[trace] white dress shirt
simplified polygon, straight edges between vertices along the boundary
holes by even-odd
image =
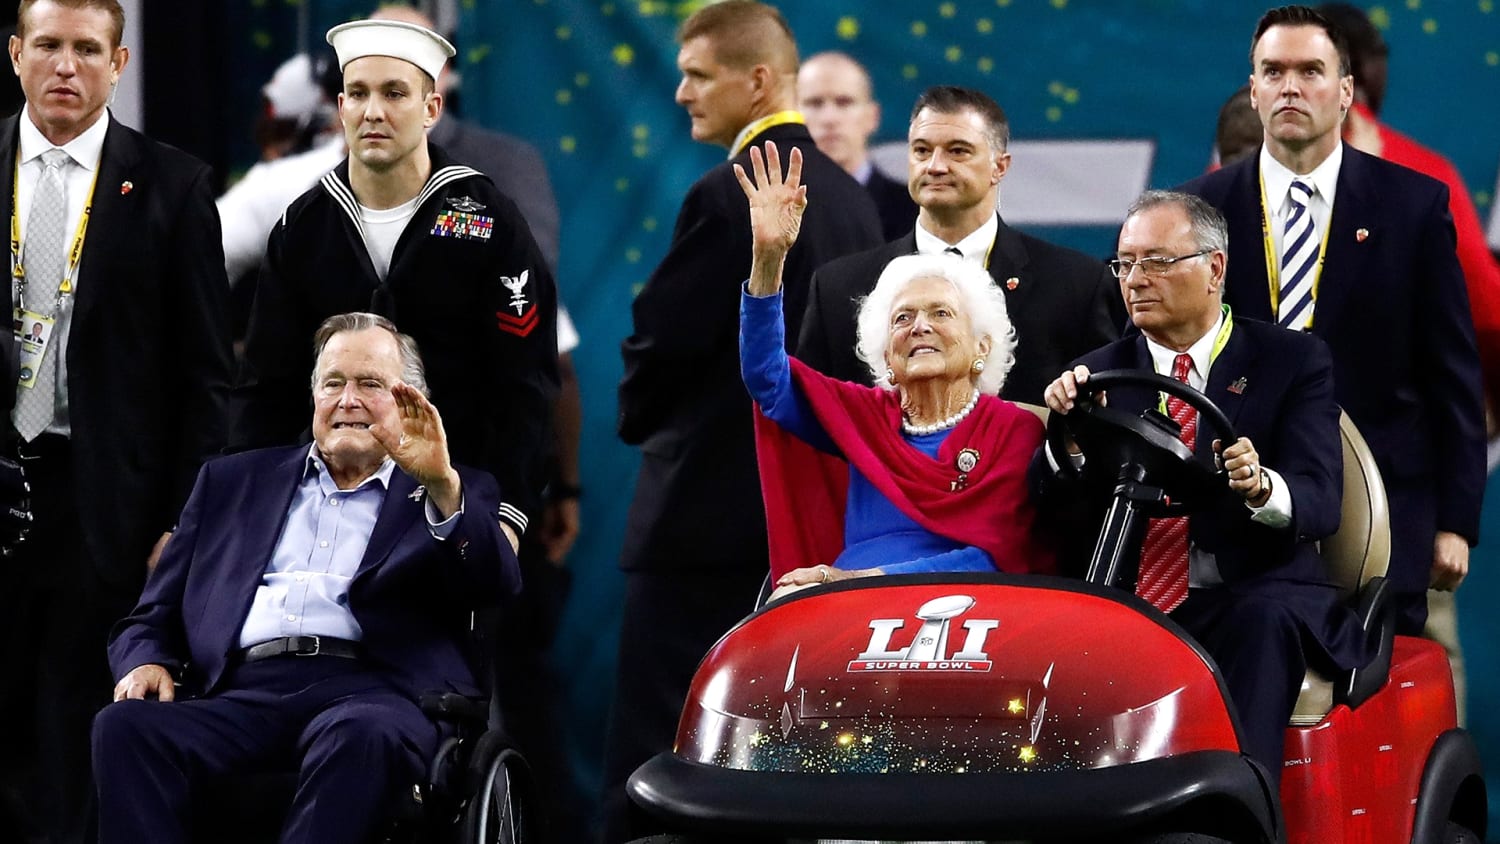
[[[923,228],[919,217],[914,231],[918,253],[923,255],[940,254],[950,247],[956,248],[961,252],[963,260],[985,267],[997,234],[999,222],[998,216],[991,214],[980,227],[956,243],[950,244]]]
[[[1275,159],[1263,144],[1260,153],[1259,165],[1270,219],[1269,224],[1275,253],[1274,260],[1279,263],[1282,252],[1284,227],[1291,210],[1290,190],[1293,180],[1298,178],[1313,183],[1314,192],[1308,204],[1308,210],[1312,220],[1314,241],[1321,248],[1331,215],[1343,153],[1343,145],[1341,141],[1329,156],[1308,174],[1297,174]],[[1315,310],[1316,300],[1309,305]]]

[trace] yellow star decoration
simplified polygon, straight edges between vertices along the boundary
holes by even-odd
[[[1001,8],[1005,8],[1010,6],[1012,0],[996,0],[996,5]]]
[[[1049,106],[1045,111],[1046,119],[1050,122],[1059,122],[1062,117],[1062,111],[1060,107],[1056,106]]]
[[[565,41],[569,40],[572,34],[572,30],[570,26],[563,25],[557,27],[555,31],[555,35],[558,40]]]
[[[648,17],[664,15],[670,11],[670,7],[668,3],[661,0],[642,0],[638,5],[639,14],[644,17]]]
[[[480,44],[466,51],[465,56],[466,63],[472,65],[481,63],[487,58],[491,51],[491,45],[487,44]]]
[[[902,67],[902,77],[908,80],[913,80],[917,78],[919,70],[915,64],[907,64]]]
[[[938,10],[940,16],[946,19],[951,19],[955,17],[957,10],[955,4],[951,2],[944,2],[939,5]]]
[[[635,52],[633,48],[628,44],[622,44],[615,45],[612,51],[613,60],[620,66],[628,66],[633,63]]]
[[[1033,762],[1037,756],[1033,746],[1028,745],[1021,748],[1018,755],[1021,762],[1028,763]]]
[[[1406,0],[1406,5],[1408,9],[1413,10],[1417,10],[1421,8],[1421,0]]]
[[[642,228],[648,232],[653,232],[657,229],[658,223],[657,219],[654,217],[646,217],[642,222]]]
[[[629,247],[624,254],[628,263],[638,263],[641,259],[641,251],[636,247]]]
[[[860,32],[860,25],[857,19],[852,16],[843,16],[836,22],[836,36],[842,40],[849,41],[855,40]]]
[[[567,89],[559,89],[556,93],[555,98],[558,105],[568,105],[572,100],[572,92]]]
[[[1051,0],[1051,5],[1055,8],[1061,10],[1067,6],[1068,0]]]
[[[927,32],[927,24],[923,21],[913,21],[910,27],[911,34],[915,37],[924,37]]]
[[[559,141],[559,148],[565,153],[570,154],[576,151],[577,145],[577,139],[572,136],[563,136]]]
[[[951,45],[944,50],[945,59],[949,62],[954,63],[959,62],[963,57],[962,49],[956,45]]]
[[[1438,24],[1436,20],[1432,18],[1427,18],[1422,23],[1423,32],[1429,35],[1435,34],[1438,29]]]
[[[1494,51],[1488,51],[1485,56],[1485,63],[1492,67],[1500,66],[1500,52]]]
[[[632,129],[632,138],[638,141],[643,141],[649,138],[650,130],[648,125],[644,124],[636,124]]]
[[[1478,7],[1481,12],[1485,14],[1488,14],[1492,12],[1494,7],[1492,0],[1480,0]]]
[[[1007,711],[1012,714],[1022,714],[1025,710],[1025,706],[1023,701],[1019,698],[1012,698],[1007,705]]]
[[[986,74],[990,74],[994,67],[994,62],[992,58],[986,56],[978,59],[976,65],[979,71]]]
[[[1382,30],[1389,30],[1391,24],[1391,20],[1389,10],[1382,6],[1376,6],[1369,10],[1369,16],[1373,24],[1378,28]]]
[[[988,34],[992,32],[994,27],[992,19],[986,18],[981,18],[977,20],[975,25],[976,31],[982,34]]]
[[[574,76],[574,85],[580,88],[587,87],[591,81],[588,73],[580,72]]]
[[[643,141],[641,142],[637,142],[632,145],[632,153],[635,158],[646,158],[649,154],[649,145]]]
[[[615,190],[618,192],[624,192],[628,190],[630,183],[628,178],[621,177],[616,179],[615,184]]]
[[[600,8],[601,13],[606,16],[612,16],[616,10],[614,3],[607,2],[602,4]]]

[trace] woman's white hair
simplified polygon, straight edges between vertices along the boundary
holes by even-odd
[[[986,394],[997,395],[1015,362],[1015,331],[1009,319],[1003,292],[994,284],[988,272],[978,265],[947,254],[901,256],[888,263],[870,294],[861,302],[857,317],[857,355],[870,368],[877,386],[888,389],[895,388],[887,376],[888,368],[885,358],[890,342],[890,315],[895,299],[913,282],[922,278],[936,277],[948,281],[958,293],[960,305],[970,320],[971,332],[976,342],[988,337],[991,347],[983,370],[977,377],[977,387]]]

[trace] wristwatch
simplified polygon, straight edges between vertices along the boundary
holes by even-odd
[[[1272,489],[1272,484],[1271,477],[1264,467],[1259,467],[1259,482],[1266,501],[1268,504]]]

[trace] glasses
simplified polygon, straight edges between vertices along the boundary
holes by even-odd
[[[1118,259],[1113,259],[1107,262],[1112,274],[1119,279],[1126,279],[1133,268],[1139,268],[1143,275],[1157,278],[1164,277],[1176,263],[1210,254],[1211,250],[1202,250],[1191,254],[1174,257],[1152,256],[1139,259],[1133,261]]]

